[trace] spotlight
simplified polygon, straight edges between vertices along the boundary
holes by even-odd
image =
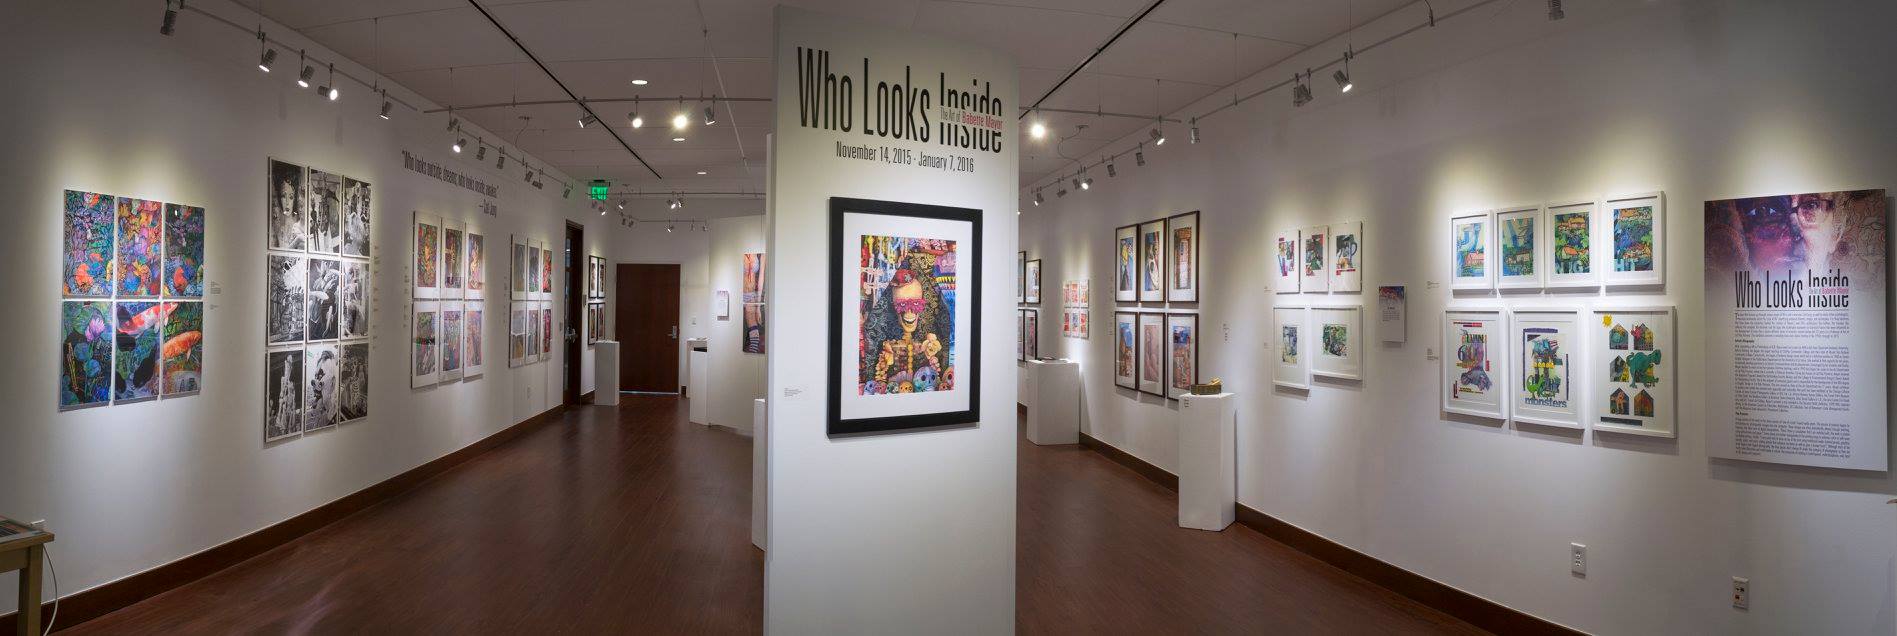
[[[1063,188],[1059,188],[1061,189],[1057,189],[1057,198],[1064,198],[1068,193],[1067,189]]]
[[[685,203],[681,194],[675,201],[674,209],[681,209],[685,207]]]
[[[335,87],[334,76],[334,66],[332,62],[328,68],[329,69],[327,86],[319,86],[318,90],[318,94],[326,97],[330,101],[335,101],[339,96],[339,90]]]
[[[1189,131],[1189,142],[1195,145],[1200,142],[1200,131],[1196,121],[1196,116],[1191,121]]]
[[[1160,128],[1157,126],[1149,131],[1149,138],[1154,141],[1156,146],[1165,144],[1166,138]]]
[[[1113,178],[1117,176],[1117,171],[1114,163],[1110,159],[1106,164],[1106,170],[1109,178]]]
[[[1135,154],[1136,166],[1143,167],[1147,164],[1143,154],[1143,144],[1139,145],[1137,148]]]
[[[572,188],[570,184],[566,184],[564,188],[562,198],[565,199],[570,198]]]
[[[465,147],[466,142],[465,138],[458,138],[456,142],[451,147],[454,153],[458,153],[462,152],[464,145]]]
[[[1333,77],[1339,86],[1340,92],[1347,93],[1353,88],[1353,84],[1347,71],[1343,70],[1334,71]]]
[[[310,87],[310,81],[313,77],[313,67],[304,64],[297,81],[298,86],[302,88],[306,88]]]
[[[1090,177],[1084,179],[1081,183],[1081,190],[1089,190],[1093,181]]]
[[[1042,122],[1036,121],[1030,126],[1030,134],[1033,139],[1043,139],[1046,135],[1046,130],[1045,126]]]
[[[669,233],[673,233],[675,229],[675,225],[668,225],[667,229],[665,230]]]
[[[674,142],[684,142],[685,138],[681,136],[677,137],[673,137],[672,140]]]
[[[578,120],[578,124],[580,128],[584,128],[598,121],[596,117],[590,113],[587,113]]]
[[[696,172],[697,175],[702,176],[707,175],[708,173],[709,172],[704,170],[700,170]]]
[[[506,158],[506,156],[503,149],[497,152],[498,156],[496,164],[496,170],[504,169]]]
[[[523,181],[526,182],[531,183],[533,179],[533,172],[531,168],[528,168],[524,173]]]
[[[178,11],[172,7],[170,2],[167,0],[166,6],[160,31],[161,35],[169,36],[174,33],[176,20],[178,16]]]
[[[671,124],[674,129],[683,130],[689,126],[689,117],[683,112],[677,112],[671,120]]]
[[[605,206],[601,205],[603,206],[599,206],[600,214],[601,216],[605,216],[607,213]]]
[[[1077,176],[1071,179],[1072,186],[1077,190],[1087,189],[1082,187],[1081,181]]]
[[[643,119],[639,115],[636,110],[635,110],[628,113],[628,117],[631,128],[638,129],[643,127]]]
[[[1293,101],[1294,107],[1301,107],[1311,102],[1314,98],[1308,85],[1304,83],[1305,78],[1308,74],[1302,75],[1294,73],[1294,80],[1296,83],[1292,89]]]
[[[271,72],[271,67],[277,56],[277,50],[267,47],[263,50],[258,67],[264,72],[267,73]]]
[[[1565,18],[1565,13],[1562,6],[1562,0],[1549,0],[1549,9],[1548,16],[1550,21],[1557,21]]]
[[[711,126],[715,124],[717,120],[715,115],[714,108],[710,106],[706,106],[703,110],[704,116],[703,121],[705,126]]]
[[[624,210],[627,202],[623,199],[617,203],[617,210]]]
[[[392,103],[386,96],[386,89],[383,90],[383,100],[380,108],[379,117],[385,120],[391,119]]]
[[[458,130],[458,118],[451,115],[449,122],[448,122],[446,130],[452,132]]]
[[[487,147],[485,144],[483,139],[477,137],[477,146],[476,161],[484,161],[487,153]]]
[[[1034,205],[1038,207],[1044,203],[1044,198],[1041,191],[1037,189],[1034,196]]]

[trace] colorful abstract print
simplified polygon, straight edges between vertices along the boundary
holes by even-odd
[[[115,254],[114,220],[116,201],[112,196],[67,190],[65,194],[65,221],[63,253],[63,295],[71,297],[111,297],[113,273],[108,266]]]
[[[166,312],[178,303],[162,303],[146,301],[121,301],[116,303],[116,321],[114,373],[114,402],[127,402],[157,397],[160,386],[159,378],[160,336]]]
[[[1535,275],[1535,218],[1531,216],[1502,219],[1500,230],[1501,274],[1506,277]]]
[[[183,297],[195,298],[203,296],[203,275],[205,218],[203,208],[176,204],[166,204],[164,210],[164,266],[162,277],[167,297]]]
[[[67,301],[62,303],[61,322],[61,356],[59,386],[59,408],[66,409],[106,403],[111,398],[111,382],[110,378],[114,332],[111,327],[111,303],[107,301]]]
[[[1568,366],[1568,354],[1563,348],[1563,334],[1559,329],[1532,327],[1523,330],[1523,360],[1524,370],[1521,389],[1523,403],[1554,408],[1567,408],[1569,401]]]
[[[1486,241],[1484,235],[1484,224],[1477,222],[1459,223],[1455,229],[1455,276],[1459,278],[1480,278],[1486,276]]]
[[[955,304],[957,243],[949,240],[888,236],[863,235],[860,260],[858,393],[865,396],[955,390]]]
[[[161,351],[163,395],[169,396],[197,392],[202,388],[203,340],[203,302],[179,302],[169,310],[164,321]]]
[[[159,293],[159,274],[161,270],[162,226],[162,202],[122,198],[118,202],[118,224],[116,244],[118,293],[120,297],[156,297]]]
[[[1586,274],[1591,272],[1591,233],[1590,212],[1583,212],[1556,214],[1553,219],[1553,257],[1555,274]]]
[[[1653,206],[1636,206],[1616,210],[1613,217],[1614,253],[1614,272],[1641,272],[1652,271],[1654,267],[1653,258]]]

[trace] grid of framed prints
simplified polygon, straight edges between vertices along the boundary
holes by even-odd
[[[114,404],[124,404],[197,394],[203,387],[205,211],[202,207],[69,190],[63,192],[64,235],[62,245],[58,409],[62,411]]]
[[[552,263],[554,255],[541,240],[515,235],[510,239],[510,262],[509,293],[512,301],[509,308],[508,363],[510,368],[524,366],[550,359],[552,339]],[[421,345],[416,343],[418,354]]]
[[[1357,307],[1317,307],[1311,309],[1311,329],[1316,349],[1312,358],[1311,375],[1343,380],[1362,380],[1362,362],[1361,309]]]
[[[459,221],[416,212],[414,218],[410,269],[413,275],[414,296],[411,307],[409,336],[411,388],[419,388],[482,376],[484,372],[485,268],[485,238],[478,230]]]
[[[1510,370],[1510,381],[1513,391],[1510,406],[1511,418],[1514,422],[1568,428],[1581,428],[1580,402],[1575,391],[1576,383],[1583,375],[1578,366],[1580,358],[1575,352],[1584,350],[1576,311],[1569,309],[1523,309],[1513,311],[1509,318],[1511,344],[1517,349]]]
[[[1090,284],[1088,280],[1064,281],[1062,287],[1062,312],[1061,335],[1066,338],[1085,339],[1089,338],[1089,327]]]
[[[589,255],[587,263],[587,284],[585,316],[585,329],[586,343],[590,346],[602,339],[605,331],[605,316],[606,286],[608,261],[602,257]],[[726,294],[728,311],[728,292],[720,292]]]
[[[1514,206],[1456,216],[1451,219],[1451,288],[1459,290],[1560,288],[1610,286],[1656,286],[1664,284],[1665,194],[1653,192],[1607,198],[1599,203],[1589,200],[1563,200],[1543,206]]]
[[[1273,384],[1279,387],[1294,389],[1308,389],[1310,385],[1311,362],[1308,353],[1310,347],[1307,327],[1309,309],[1302,307],[1281,306],[1273,308],[1275,347],[1276,355],[1273,371]]]
[[[1507,385],[1503,379],[1508,354],[1504,339],[1503,312],[1498,309],[1451,309],[1444,312],[1441,356],[1444,385],[1442,408],[1447,412],[1499,420],[1507,417]]]
[[[266,283],[266,356],[264,440],[270,443],[365,418],[368,414],[368,359],[372,282],[370,233],[372,190],[368,183],[327,171],[271,159],[267,161]]]
[[[1349,222],[1284,230],[1275,237],[1272,253],[1273,292],[1280,294],[1338,292],[1361,292],[1365,252],[1362,222]]]
[[[1678,375],[1673,370],[1676,357],[1674,313],[1672,307],[1640,307],[1618,308],[1604,307],[1593,310],[1590,328],[1596,332],[1589,345],[1603,363],[1591,368],[1596,377],[1589,382],[1592,407],[1597,415],[1593,426],[1598,430],[1671,438],[1676,437],[1675,398]]]
[[[1038,359],[1038,346],[1039,310],[1031,308],[1020,308],[1020,359],[1024,361]]]

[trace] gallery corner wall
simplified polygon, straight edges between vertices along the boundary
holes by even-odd
[[[745,309],[747,304],[742,297],[745,255],[765,253],[764,216],[758,215],[715,219],[709,222],[711,243],[709,268],[711,284],[707,290],[692,297],[692,302],[708,307],[710,369],[708,374],[713,386],[692,388],[692,398],[712,400],[708,409],[709,423],[748,432],[753,429],[753,401],[765,395],[765,360],[773,343],[769,333],[765,334],[765,354],[749,353],[744,350]],[[717,293],[728,292],[728,314],[722,318],[717,315]]]
[[[504,291],[509,268],[500,251],[514,234],[561,246],[568,220],[586,227],[585,253],[603,254],[618,227],[585,207],[584,199],[562,199],[555,172],[540,190],[449,150],[442,117],[397,107],[390,121],[376,117],[380,100],[351,83],[333,103],[295,86],[288,64],[267,75],[256,68],[256,36],[186,11],[172,36],[159,35],[157,5],[139,0],[93,3],[26,2],[9,6],[2,52],[22,63],[7,78],[16,98],[0,107],[0,130],[10,149],[0,160],[0,204],[10,225],[0,239],[12,305],[0,325],[17,336],[14,368],[0,394],[11,413],[0,430],[0,515],[48,521],[62,594],[73,594],[178,560],[321,506],[459,449],[559,404],[561,359],[511,370],[505,363],[506,312],[487,312],[484,377],[421,389],[408,388],[409,237],[415,212],[476,223],[488,239],[487,287]],[[63,189],[185,203],[207,210],[203,390],[199,395],[63,412],[56,407]],[[350,175],[373,184],[369,418],[284,442],[263,443],[266,162],[272,157]],[[487,197],[405,168],[403,152],[498,185],[497,196]],[[286,27],[265,23],[270,34],[330,60],[338,57]],[[236,19],[255,20],[251,8],[219,0],[190,6]],[[434,107],[383,77],[390,94],[425,108]],[[489,306],[506,306],[506,294],[493,294]],[[557,266],[554,297],[566,290]],[[14,609],[10,593],[0,604],[0,613]],[[0,588],[12,588],[15,578],[0,575]]]
[[[1021,184],[1021,249],[1044,261],[1043,281],[1092,279],[1094,322],[1111,326],[1112,291],[1114,227],[1196,210],[1202,217],[1200,371],[1239,395],[1238,503],[1415,573],[1544,619],[1593,633],[1893,633],[1897,618],[1897,482],[1891,472],[1806,469],[1709,457],[1704,325],[1702,202],[1735,197],[1897,186],[1897,122],[1886,113],[1897,92],[1888,79],[1897,48],[1884,32],[1897,16],[1890,4],[1832,1],[1792,4],[1616,1],[1568,5],[1565,20],[1550,21],[1541,3],[1494,3],[1351,60],[1355,90],[1345,96],[1322,75],[1311,82],[1316,101],[1298,108],[1282,89],[1200,121],[1201,142],[1146,146],[1144,168],[1122,160],[1118,176],[1033,206],[1033,182]],[[1441,317],[1446,306],[1594,308],[1611,304],[1672,305],[1680,331],[1677,440],[1500,424],[1440,413]],[[1450,296],[1447,222],[1462,211],[1664,190],[1671,226],[1664,288]],[[1269,329],[1274,305],[1359,306],[1370,330],[1379,284],[1408,286],[1407,344],[1382,344],[1368,331],[1362,382],[1316,382],[1307,392],[1273,388]],[[1167,470],[1177,471],[1176,404],[1114,387],[1107,330],[1074,341],[1043,325],[1042,353],[1078,359],[1083,375],[1083,432]],[[1361,220],[1365,236],[1364,293],[1273,294],[1271,240],[1283,229]],[[1347,44],[1341,37],[1239,83],[1243,96],[1340,55]],[[1422,22],[1420,5],[1357,27],[1355,43],[1375,42]],[[1751,609],[1731,607],[1730,580],[1751,579]],[[1587,545],[1587,575],[1570,574],[1569,543]],[[1172,116],[1193,116],[1231,99],[1222,91]],[[1438,16],[1473,4],[1437,1]]]
[[[767,362],[769,508],[794,513],[770,515],[765,588],[765,630],[774,633],[1009,633],[1014,626],[1015,444],[1012,286],[1007,282],[1015,248],[1015,188],[1018,182],[1016,65],[995,52],[897,29],[873,27],[781,6],[777,12],[776,103],[767,234],[770,353]],[[957,348],[957,392],[979,388],[979,406],[971,424],[863,435],[828,435],[828,391],[856,388],[824,372],[834,335],[829,326],[831,285],[841,285],[841,298],[856,299],[866,285],[831,279],[831,267],[849,267],[830,247],[833,196],[979,210],[980,233],[956,243],[958,251],[980,246],[980,278],[966,275],[973,263],[955,261],[957,301],[968,307],[971,278],[979,281],[979,364],[966,348]],[[944,80],[949,88],[1001,100],[992,131],[1004,144],[997,150],[952,147],[936,126],[941,101],[903,102],[923,88],[940,100]],[[852,77],[858,89],[830,96],[833,112],[855,112],[849,125],[806,127],[798,122],[799,49],[828,52],[829,72]],[[884,90],[882,135],[872,134],[877,107],[862,101],[861,89],[912,81],[913,85]],[[920,163],[928,156],[975,157],[972,171],[950,171]],[[902,116],[918,110],[929,112],[926,141]],[[858,367],[853,354],[842,359],[854,376]],[[977,106],[972,96],[962,105],[972,113]],[[957,394],[929,391],[926,399]],[[853,245],[847,255],[869,253]]]

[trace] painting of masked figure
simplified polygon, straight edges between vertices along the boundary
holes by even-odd
[[[851,283],[833,291],[838,329],[830,337],[831,394],[828,433],[835,435],[971,423],[978,420],[978,381],[981,212],[977,210],[892,202],[837,198],[831,200],[832,284]]]

